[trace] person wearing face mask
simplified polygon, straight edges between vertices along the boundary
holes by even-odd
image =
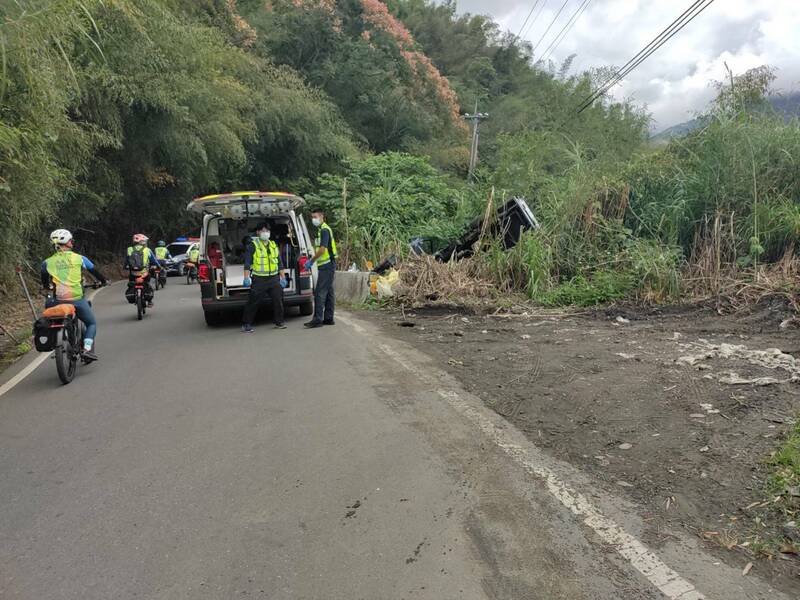
[[[270,239],[270,226],[266,221],[258,225],[256,229],[256,235],[250,239],[245,252],[243,285],[250,288],[248,301],[244,309],[242,325],[242,333],[252,333],[254,329],[252,325],[257,312],[267,296],[272,300],[274,328],[285,329],[284,321],[283,290],[287,285],[286,271],[280,256],[276,243]]]
[[[313,225],[319,229],[315,241],[315,254],[306,262],[305,269],[310,270],[313,264],[317,264],[318,274],[314,292],[314,315],[312,320],[303,325],[311,329],[326,325],[334,325],[334,306],[335,302],[334,291],[334,282],[336,267],[335,261],[337,254],[336,243],[331,228],[325,221],[324,211],[315,210],[311,213]]]

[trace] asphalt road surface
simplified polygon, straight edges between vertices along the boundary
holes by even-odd
[[[289,317],[287,331],[274,330],[265,318],[251,335],[242,335],[236,322],[212,330],[203,323],[198,289],[174,278],[156,297],[156,307],[140,323],[117,285],[102,291],[96,299],[99,363],[80,369],[71,385],[60,386],[53,361],[48,359],[0,396],[0,599],[159,599],[491,599],[786,598],[752,575],[745,576],[704,552],[695,541],[676,535],[651,552],[638,541],[645,526],[633,507],[594,488],[589,479],[541,453],[442,373],[433,372],[424,355],[383,338],[353,315],[343,314],[336,326],[305,331],[302,316]],[[0,378],[5,383],[31,361],[33,355]]]

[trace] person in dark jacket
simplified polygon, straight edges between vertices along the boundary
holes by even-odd
[[[330,227],[325,221],[324,211],[318,209],[311,212],[312,224],[318,228],[317,236],[315,240],[315,254],[306,262],[305,269],[310,270],[313,265],[317,265],[318,274],[314,292],[314,315],[311,321],[304,324],[305,327],[312,328],[320,327],[324,325],[334,325],[334,307],[335,303],[334,286],[337,253],[336,242]]]

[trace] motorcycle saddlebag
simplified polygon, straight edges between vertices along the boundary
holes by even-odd
[[[136,301],[135,288],[133,282],[129,283],[125,292],[125,296],[127,300],[130,304],[134,304]]]
[[[50,328],[51,321],[47,317],[43,317],[36,320],[33,327],[33,332],[34,344],[37,351],[42,352],[48,352],[53,350],[56,344],[58,328]]]

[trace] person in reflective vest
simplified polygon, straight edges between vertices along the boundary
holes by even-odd
[[[334,325],[334,308],[335,302],[334,285],[337,251],[336,242],[331,228],[325,221],[325,213],[318,209],[311,212],[312,224],[318,228],[317,236],[315,240],[315,253],[310,260],[306,262],[305,269],[310,270],[313,265],[317,265],[318,274],[314,291],[314,315],[311,321],[304,323],[305,327],[314,328],[326,325]]]
[[[49,297],[46,303],[47,308],[59,304],[72,304],[76,310],[76,314],[86,327],[84,339],[83,354],[85,360],[97,360],[97,356],[94,352],[94,344],[97,328],[96,320],[90,304],[84,297],[82,281],[82,270],[87,270],[103,285],[107,285],[107,279],[88,258],[73,251],[73,236],[67,229],[57,229],[50,234],[50,239],[56,248],[56,253],[41,263],[41,282],[43,287],[54,290],[53,296]]]
[[[127,248],[124,265],[124,268],[129,271],[129,280],[127,296],[133,288],[135,281],[137,277],[142,277],[145,282],[145,298],[149,307],[153,307],[153,291],[151,283],[150,268],[154,266],[162,266],[153,251],[147,246],[148,238],[142,234],[134,234],[132,239],[133,245]]]
[[[168,248],[166,246],[166,242],[162,240],[159,241],[155,250],[155,254],[159,261],[163,261],[168,259],[172,259],[171,255]]]
[[[243,285],[250,288],[248,300],[243,312],[242,331],[246,333],[254,332],[253,323],[259,307],[266,302],[267,296],[271,301],[274,326],[278,329],[286,329],[284,322],[283,291],[288,283],[286,279],[286,271],[276,243],[271,239],[271,232],[269,223],[263,222],[257,226],[255,235],[250,239],[245,252]]]

